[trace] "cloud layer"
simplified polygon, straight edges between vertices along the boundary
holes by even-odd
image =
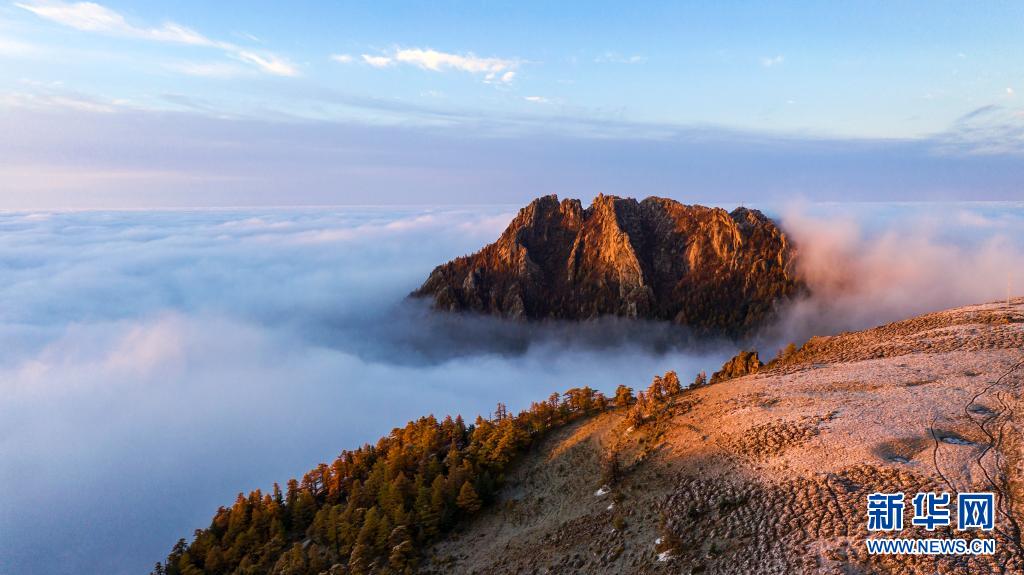
[[[714,370],[736,347],[713,343],[696,347],[669,325],[608,321],[597,324],[511,324],[493,319],[437,315],[403,299],[437,263],[474,250],[497,237],[513,214],[503,208],[423,209],[330,209],[0,213],[0,387],[0,533],[0,571],[40,573],[92,572],[108,574],[145,572],[177,539],[206,524],[214,510],[239,492],[287,479],[425,413],[488,414],[499,400],[517,410],[555,390],[586,384],[609,392],[621,383],[641,388],[653,374],[675,368],[685,380],[700,370]],[[1003,297],[1008,270],[1019,294],[1024,285],[1024,204],[827,204],[766,211],[776,214],[801,247],[802,266],[816,295],[785,310],[781,321],[757,342],[766,355],[787,341],[899,319],[915,313]]]
[[[168,94],[168,103],[202,112],[160,113],[128,109],[54,87],[37,96],[8,99],[17,109],[0,113],[0,132],[20,134],[19,138],[0,139],[0,208],[205,206],[446,203],[524,203],[534,196],[551,193],[589,198],[599,192],[622,195],[672,195],[691,202],[778,202],[795,197],[823,201],[1017,199],[1024,169],[1009,126],[999,153],[978,153],[976,131],[951,132],[922,140],[840,140],[601,120],[525,117],[501,120],[468,109],[456,113],[394,101],[341,95],[295,93],[295,98],[312,106],[358,108],[395,121],[386,125],[282,119],[210,118],[205,102]],[[410,113],[421,119],[416,125],[397,121]],[[41,109],[60,105],[61,111]]]
[[[794,303],[783,311],[780,323],[768,331],[768,341],[804,341],[810,336],[862,329],[927,312],[1006,298],[1008,288],[1016,294],[1024,293],[1024,203],[980,204],[956,204],[861,205],[837,204],[808,208],[792,207],[782,211],[781,223],[799,248],[799,268],[814,295]]]
[[[341,210],[0,213],[0,295],[7,303],[0,312],[0,487],[0,572],[139,574],[163,557],[175,540],[206,524],[216,507],[232,500],[236,492],[281,482],[426,413],[489,414],[499,400],[518,410],[556,390],[584,384],[611,391],[619,383],[644,386],[652,374],[674,368],[684,375],[719,364],[725,353],[688,353],[672,347],[672,330],[611,322],[595,330],[522,326],[510,328],[494,320],[435,318],[403,298],[438,262],[474,249],[496,237],[512,215],[502,210]]]

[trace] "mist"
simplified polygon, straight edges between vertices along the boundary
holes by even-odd
[[[1024,203],[907,203],[903,204],[826,204],[784,207],[776,217],[798,248],[797,271],[806,281],[810,294],[782,308],[777,323],[769,327],[760,339],[771,349],[792,340],[798,344],[812,336],[859,330],[929,312],[1007,298],[1008,290],[1019,295],[1024,289]]]
[[[218,506],[231,502],[237,493],[282,482],[427,413],[489,416],[499,400],[516,411],[557,391],[584,384],[610,392],[620,383],[644,387],[653,375],[675,368],[684,378],[722,363],[729,350],[682,350],[679,332],[669,326],[607,320],[579,329],[566,325],[511,325],[493,318],[441,317],[405,297],[435,265],[494,240],[513,215],[506,207],[467,210],[431,209],[242,210],[7,213],[0,215],[0,355],[0,491],[0,573],[141,573],[164,558],[175,541],[207,525]]]
[[[207,525],[218,506],[230,504],[236,494],[282,482],[425,414],[489,415],[500,400],[516,411],[555,392],[584,384],[610,393],[619,383],[642,389],[654,375],[673,368],[687,382],[700,370],[713,371],[738,348],[733,342],[693,342],[684,332],[667,324],[605,320],[588,324],[506,322],[497,319],[433,314],[424,302],[405,299],[437,264],[492,242],[513,216],[515,206],[466,208],[349,208],[0,213],[0,488],[0,573],[141,573],[163,558],[175,541]],[[1020,292],[1024,204],[811,204],[799,207],[756,206],[778,218],[800,248],[800,269],[807,277],[812,295],[783,308],[778,321],[757,340],[767,349],[791,340],[869,326],[923,312],[1004,297],[1008,272]]]

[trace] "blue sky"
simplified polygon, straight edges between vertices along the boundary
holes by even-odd
[[[1018,3],[873,2],[843,3],[670,3],[434,2],[430,3],[260,2],[126,2],[80,3],[49,0],[18,0],[0,5],[0,127],[16,132],[50,133],[50,141],[16,149],[0,165],[8,189],[0,188],[0,208],[39,205],[134,205],[127,187],[168,190],[142,204],[192,203],[198,199],[170,180],[202,181],[210,173],[187,169],[187,152],[169,169],[156,149],[143,158],[138,150],[121,150],[94,164],[45,152],[70,143],[89,149],[116,146],[112,132],[153,124],[152,116],[180,115],[209,121],[234,146],[248,146],[247,129],[286,148],[298,144],[275,135],[280,124],[315,126],[329,139],[369,128],[413,130],[380,154],[404,151],[376,188],[363,182],[358,193],[342,192],[351,181],[306,158],[290,169],[322,172],[321,188],[297,199],[284,188],[257,201],[350,202],[431,200],[400,192],[403,182],[392,177],[436,150],[455,156],[441,138],[519,139],[523,146],[551,144],[553,135],[584,154],[599,139],[622,142],[622,176],[642,170],[664,174],[666,193],[701,185],[701,179],[679,179],[670,160],[655,167],[627,159],[651,142],[671,142],[656,151],[670,157],[680,141],[740,139],[744,147],[767,138],[857,146],[908,143],[922,155],[952,155],[953,172],[977,171],[976,185],[935,194],[962,198],[967,191],[997,200],[1018,172],[1005,173],[1001,186],[991,184],[990,159],[978,161],[976,155],[1019,155],[1022,134],[1024,6]],[[432,196],[437,200],[520,200],[514,193],[491,197],[483,187]],[[57,134],[68,125],[94,122],[89,115],[105,117],[91,134]],[[341,147],[364,149],[394,135],[383,132]],[[517,171],[539,169],[523,154],[507,158]],[[105,174],[136,174],[129,185],[101,177]],[[876,170],[878,165],[853,162],[851,169]],[[257,202],[236,193],[223,202]],[[846,165],[853,156],[845,154],[828,160]],[[273,177],[286,178],[290,172],[283,167]],[[99,201],[106,192],[122,200]]]

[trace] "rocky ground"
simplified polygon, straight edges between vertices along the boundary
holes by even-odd
[[[1024,573],[1019,522],[1024,521],[1024,470],[1021,466],[1021,386],[1024,376],[1024,298],[1007,307],[1005,302],[947,310],[861,332],[813,339],[795,353],[751,375],[687,391],[675,397],[661,415],[637,427],[629,425],[622,410],[602,414],[553,433],[515,468],[496,506],[431,550],[427,571],[443,573]],[[865,550],[867,494],[877,491],[909,492],[903,537],[979,537],[983,534],[942,529],[931,533],[910,526],[912,493],[928,491],[994,491],[1000,494],[995,531],[984,535],[998,540],[996,556],[956,557],[869,556]],[[619,473],[610,473],[612,457],[619,463]]]

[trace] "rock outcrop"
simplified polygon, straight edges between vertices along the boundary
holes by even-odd
[[[794,250],[783,232],[761,212],[741,207],[731,212],[654,197],[641,201],[601,195],[586,209],[575,199],[558,200],[555,195],[538,198],[522,209],[497,241],[470,256],[461,257],[436,268],[413,296],[432,298],[435,309],[450,311],[470,311],[514,318],[584,320],[606,315],[664,320],[692,328],[697,332],[741,336],[763,324],[771,315],[777,303],[804,289],[793,270]]]
[[[712,384],[747,375],[756,374],[760,368],[764,366],[760,360],[756,351],[742,351],[724,364],[721,369],[713,374],[710,382]]]

